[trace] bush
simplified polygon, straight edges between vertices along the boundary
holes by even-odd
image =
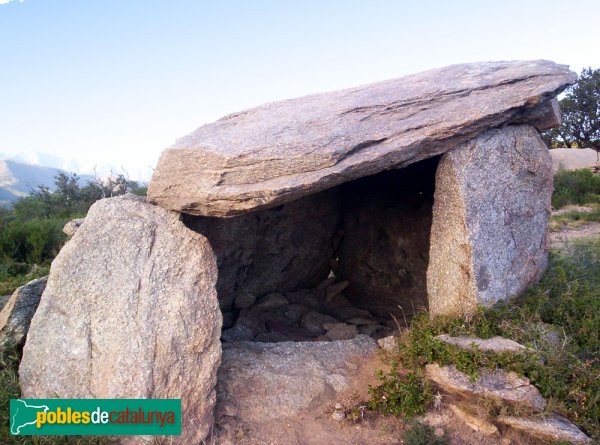
[[[421,423],[416,423],[404,433],[404,443],[407,445],[446,445],[450,443],[450,439],[445,431],[443,436],[439,437],[435,434],[435,430],[431,426]]]
[[[561,170],[554,176],[554,187],[555,191],[552,197],[552,204],[554,208],[560,208],[569,205],[582,205],[592,203],[600,203],[600,175],[594,175],[589,169],[581,169],[572,171]]]
[[[53,259],[56,254],[60,249],[66,238],[62,230],[68,219],[62,218],[49,218],[45,219],[34,219],[22,222],[17,220],[10,222],[3,227],[0,236],[0,257],[5,257],[17,262],[26,262],[30,264],[38,264]]]

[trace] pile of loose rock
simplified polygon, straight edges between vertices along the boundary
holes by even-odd
[[[241,308],[234,321],[235,312],[224,313],[223,333],[221,339],[226,342],[243,341],[270,342],[299,341],[330,341],[351,339],[361,334],[377,337],[387,336],[395,328],[395,321],[389,318],[377,317],[367,310],[353,306],[341,291],[349,284],[343,281],[337,283],[329,279],[316,288],[284,293],[270,293],[261,297],[255,302],[253,296],[248,296],[247,302],[253,302],[248,308]]]

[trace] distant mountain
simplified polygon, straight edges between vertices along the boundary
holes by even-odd
[[[30,164],[7,159],[0,159],[0,205],[10,204],[11,202],[28,195],[40,185],[46,186],[52,191],[55,187],[54,180],[56,175],[61,172],[70,173],[61,169]],[[80,184],[85,185],[89,181],[93,181],[94,177],[90,175],[80,175]]]

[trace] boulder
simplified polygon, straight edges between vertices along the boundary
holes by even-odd
[[[229,115],[213,123],[205,125],[179,140],[162,154],[148,188],[149,200],[166,208],[196,215],[231,216],[255,209],[276,206],[357,178],[374,174],[392,168],[399,168],[442,153],[488,129],[510,123],[530,123],[545,128],[556,118],[554,107],[547,102],[576,80],[576,75],[565,66],[542,60],[532,61],[475,63],[450,66],[404,77],[340,91],[313,95],[269,104]]]
[[[23,347],[32,318],[35,313],[39,303],[47,281],[47,277],[43,277],[32,281],[16,289],[10,297],[0,312],[0,353],[13,349],[19,349]]]
[[[523,125],[519,125],[490,130],[450,151],[442,156],[437,168],[427,283],[430,312],[435,315],[469,313],[481,305],[489,306],[499,301],[518,295],[540,278],[547,265],[546,236],[553,182],[553,176],[550,156],[536,129]]]
[[[212,428],[216,378],[221,355],[220,333],[221,319],[215,289],[217,272],[215,257],[206,238],[186,228],[176,214],[146,203],[144,198],[128,195],[98,201],[90,209],[85,222],[54,260],[46,288],[30,328],[19,371],[23,398],[180,398],[182,402],[182,435],[171,438],[169,443],[200,443]],[[129,442],[143,443],[144,438],[138,437]]]
[[[552,416],[541,418],[525,418],[509,416],[498,416],[497,422],[507,426],[528,436],[542,440],[546,443],[566,443],[574,445],[583,445],[592,443],[592,439],[584,433],[574,424],[568,420],[558,415],[550,415]]]
[[[73,236],[85,220],[85,218],[78,218],[67,222],[63,228],[63,232],[68,236]]]
[[[528,379],[524,377],[519,377],[515,372],[506,372],[500,369],[496,370],[480,369],[479,376],[475,381],[471,381],[469,376],[457,370],[454,365],[441,367],[437,364],[428,364],[425,369],[427,377],[445,392],[456,395],[471,402],[475,399],[489,399],[539,412],[545,408],[546,402],[535,386],[531,385]]]
[[[335,399],[335,395],[342,392],[348,388],[359,364],[378,349],[374,339],[362,335],[350,340],[327,342],[301,342],[259,343],[245,342],[224,344],[222,365],[219,371],[217,413],[218,420],[223,414],[243,422],[264,422],[277,419],[290,418],[304,411],[315,408],[328,401]]]

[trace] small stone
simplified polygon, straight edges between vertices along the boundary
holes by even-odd
[[[377,342],[381,349],[382,349],[389,352],[394,350],[397,348],[398,344],[398,338],[395,336],[391,335],[377,340]]]
[[[255,303],[256,299],[256,295],[249,292],[241,292],[240,294],[236,295],[234,303],[234,307],[238,309],[243,309],[251,307]]]
[[[334,283],[335,283],[336,279],[335,277],[330,276],[318,284],[317,287],[318,290],[324,290],[326,289]]]
[[[315,310],[318,310],[322,308],[321,304],[317,295],[313,290],[300,290],[293,292],[289,292],[285,294],[286,299],[291,303],[300,304],[308,307]]]
[[[84,222],[85,218],[77,218],[67,222],[63,228],[63,233],[64,233],[68,236],[73,236],[77,231],[83,222]]]
[[[301,319],[303,315],[309,311],[308,307],[300,304],[291,304],[284,310],[284,316],[289,320],[293,322],[297,322]]]
[[[291,341],[291,339],[285,335],[278,332],[268,332],[264,333],[260,333],[252,340],[255,342],[270,343],[274,343],[287,341]]]
[[[366,325],[377,324],[376,323],[373,318],[359,317],[353,317],[353,318],[346,320],[346,322],[357,326],[362,326]]]
[[[332,414],[332,419],[336,421],[342,421],[344,420],[346,416],[343,408],[341,404],[337,403],[336,402],[335,408]]]
[[[344,307],[339,309],[335,311],[336,316],[344,320],[348,320],[353,318],[362,317],[369,318],[367,317],[372,317],[372,314],[367,310],[362,309],[350,306],[348,307]]]
[[[335,323],[338,321],[336,319],[330,316],[314,311],[310,311],[303,316],[301,320],[301,326],[303,327],[312,333],[317,334],[324,334],[327,330],[322,326],[326,323]]]
[[[358,327],[360,335],[361,334],[371,336],[375,334],[378,331],[384,328],[385,327],[379,324],[372,324],[370,325],[366,325]]]
[[[326,293],[325,302],[330,302],[333,298],[339,294],[345,289],[348,287],[349,283],[348,281],[341,281],[341,282],[330,285],[332,286],[327,287]]]
[[[446,334],[436,336],[436,338],[445,343],[455,345],[463,349],[471,349],[475,347],[480,350],[500,353],[501,352],[523,352],[527,350],[526,347],[512,340],[503,337],[497,336],[487,339],[483,339],[475,337],[460,336],[454,337]]]
[[[348,340],[353,338],[358,335],[358,330],[356,326],[343,323],[327,323],[322,326],[327,330],[325,335],[328,339],[332,341],[339,340]]]
[[[289,304],[289,302],[282,294],[278,293],[271,293],[264,296],[256,303],[254,307],[264,309],[269,308],[273,308]]]

